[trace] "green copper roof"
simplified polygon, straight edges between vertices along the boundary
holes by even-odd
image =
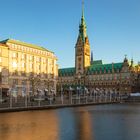
[[[85,42],[85,39],[87,36],[86,28],[86,24],[84,14],[84,3],[82,6],[82,13],[81,22],[79,26],[79,36],[81,37],[83,42]]]
[[[43,51],[49,51],[50,53],[51,51],[48,50],[45,48],[44,47],[38,46],[37,45],[29,44],[29,43],[22,42],[18,40],[13,40],[13,39],[6,39],[6,40],[0,41],[0,43],[6,44],[6,43],[13,43],[13,44],[22,45],[24,46],[30,47],[35,49],[43,50]],[[53,52],[52,53],[53,53]]]
[[[58,73],[60,77],[61,76],[73,76],[75,73],[75,68],[73,67],[71,68],[67,68],[59,69]]]
[[[105,72],[103,71],[110,72],[108,71],[112,72],[113,68],[115,72],[116,71],[119,70],[120,71],[123,65],[123,63],[112,63],[110,64],[100,64],[94,65],[96,64],[91,65],[88,69],[88,73],[91,74],[91,73],[98,72],[99,74],[100,70],[103,74]]]
[[[101,73],[107,72],[105,73],[109,73],[108,72],[112,73],[114,69],[114,72],[121,71],[123,64],[124,63],[118,63],[104,64],[100,64],[100,62],[102,62],[103,61],[99,60],[99,64],[98,62],[96,65],[94,64],[88,67],[87,72],[87,74],[92,74],[97,72],[98,73],[102,72]],[[75,72],[75,68],[74,67],[72,68],[67,68],[59,69],[59,76],[74,76]]]

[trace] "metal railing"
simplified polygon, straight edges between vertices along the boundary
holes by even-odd
[[[24,94],[24,96],[19,95],[15,96],[11,93],[9,93],[7,97],[3,98],[1,97],[0,109],[4,109],[20,108],[37,107],[50,106],[56,105],[54,106],[65,105],[73,105],[80,104],[78,105],[87,104],[94,104],[98,103],[98,104],[102,103],[106,103],[121,102],[121,97],[119,94],[111,93],[90,92],[80,92],[82,91],[76,92],[74,95],[73,90],[69,90],[69,92],[68,93],[64,93],[62,90],[60,95],[56,95],[52,93],[54,92],[47,94],[39,94],[41,93],[34,95],[28,94]]]

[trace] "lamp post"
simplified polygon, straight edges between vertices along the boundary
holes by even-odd
[[[10,108],[12,108],[12,93],[11,89],[9,89],[10,101]]]
[[[105,102],[107,102],[107,90],[105,88]]]
[[[80,95],[81,83],[81,74],[79,72],[78,76],[78,80],[77,93],[77,97],[79,100],[79,104],[80,102]],[[79,87],[78,88],[78,86],[79,86]]]
[[[72,105],[72,90],[73,90],[71,86],[69,88],[69,94],[70,102]]]
[[[110,88],[110,103],[112,100],[112,90]]]
[[[26,87],[24,84],[22,90],[24,97],[25,95],[25,107],[29,106],[28,105],[28,98],[27,94]]]
[[[84,87],[84,99],[86,99],[85,103],[87,103],[87,89],[88,88]]]
[[[93,87],[92,98],[93,98],[93,102],[95,102],[95,89]]]
[[[61,84],[61,102],[63,105],[63,89]]]
[[[64,103],[63,92],[62,84],[61,82],[60,92],[61,96],[60,94],[61,98],[60,96],[61,100],[62,105]]]
[[[0,89],[0,101],[2,105],[2,86]]]
[[[50,88],[50,79],[48,79],[48,89],[49,101],[50,106],[52,103],[52,96],[50,92],[51,91]]]
[[[29,79],[30,82],[32,87],[32,95],[34,95],[35,87],[35,79],[32,75]]]
[[[80,97],[81,91],[81,87],[80,86],[78,90],[78,94],[79,96],[78,95],[79,101],[79,105],[80,103]]]

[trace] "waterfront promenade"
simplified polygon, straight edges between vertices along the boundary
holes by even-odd
[[[70,95],[65,95],[53,96],[55,95],[47,96],[33,97],[29,96],[21,97],[22,96],[16,97],[10,96],[2,100],[1,99],[0,108],[0,112],[5,112],[22,111],[34,110],[51,109],[68,107],[73,107],[91,105],[109,104],[119,103],[122,102],[121,97],[117,95],[113,94],[107,95],[102,94],[100,95],[94,95],[90,94],[86,95],[74,95],[68,94]]]

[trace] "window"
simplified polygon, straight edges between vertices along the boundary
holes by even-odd
[[[8,84],[8,78],[7,77],[3,77],[2,80],[2,84]]]
[[[17,85],[18,84],[18,80],[16,79],[13,80],[13,85]]]
[[[22,63],[21,67],[24,68],[25,67],[25,63]]]
[[[30,56],[29,59],[30,60],[32,61],[33,60],[33,56]]]
[[[30,64],[30,69],[34,68],[33,67],[33,64],[31,62]]]
[[[36,57],[36,61],[39,62],[39,57]]]
[[[78,70],[81,70],[81,64],[79,62],[78,66]]]
[[[22,80],[22,85],[26,85],[26,81],[24,80]]]
[[[15,62],[13,62],[12,65],[13,68],[17,68],[17,63]]]
[[[24,59],[25,59],[25,54],[22,54],[21,58]]]
[[[12,55],[13,58],[17,57],[17,53],[14,52]]]

